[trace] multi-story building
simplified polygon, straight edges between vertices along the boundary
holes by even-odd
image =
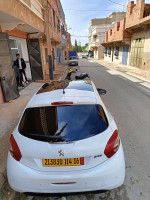
[[[105,46],[105,55],[104,59],[108,61],[115,62],[125,65],[129,65],[141,68],[150,70],[150,4],[145,4],[145,0],[136,0],[136,4],[132,1],[128,3],[127,7],[126,16],[124,19],[119,22],[115,24],[113,28],[106,32],[106,37],[105,42],[101,45]]]
[[[125,13],[123,12],[115,12],[106,18],[92,19],[91,19],[89,27],[89,41],[88,48],[87,48],[89,51],[93,51],[95,60],[96,59],[100,59],[104,57],[104,49],[102,45],[100,44],[103,43],[105,40],[105,32],[111,28],[113,27],[113,23],[116,22],[120,21],[121,19],[125,17]]]
[[[126,65],[129,63],[129,59],[128,52],[130,51],[131,35],[128,31],[125,30],[125,18],[119,22],[115,23],[113,28],[109,30],[105,33],[105,42],[101,44],[105,47],[104,54],[104,60],[117,63],[120,64]]]
[[[27,67],[27,76],[29,79],[36,80],[49,79],[50,71],[48,61],[48,53],[50,50],[52,58],[53,68],[55,70],[57,69],[56,64],[57,57],[56,54],[58,45],[63,44],[63,49],[66,44],[66,35],[65,28],[63,28],[65,21],[63,10],[61,5],[60,0],[1,0],[0,3],[0,103],[13,99],[18,97],[19,95],[16,82],[14,69],[12,68],[13,62],[16,58],[16,53],[19,53],[24,59],[26,63]],[[47,49],[47,40],[46,27],[48,23],[49,27],[49,36],[51,43],[51,50]],[[45,1],[48,5],[48,12],[46,12],[45,5]],[[46,23],[45,19],[45,15],[49,16],[48,17],[48,22]]]
[[[61,31],[61,42],[60,44],[56,46],[56,63],[57,65],[61,64],[65,64],[66,63],[65,58],[65,49],[67,42],[67,26],[65,20],[65,16],[61,3],[59,8],[60,18],[61,16],[60,21],[60,27],[59,27]]]
[[[128,3],[126,15],[126,30],[131,33],[131,45],[130,58],[129,65],[134,66],[141,68],[150,70],[150,4],[145,3],[145,0],[136,0],[136,2],[135,4],[132,0],[130,3]]]

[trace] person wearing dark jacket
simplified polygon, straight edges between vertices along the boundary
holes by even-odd
[[[26,64],[23,58],[20,57],[20,54],[16,54],[17,59],[16,60],[14,63],[14,66],[15,64],[18,68],[20,73],[21,85],[23,82],[23,74],[24,76],[27,84],[27,78],[25,70],[26,72]]]

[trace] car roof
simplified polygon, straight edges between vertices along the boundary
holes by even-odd
[[[94,104],[98,103],[98,99],[99,100],[95,92],[95,88],[96,89],[92,81],[90,80],[81,80],[79,81],[53,81],[49,83],[44,84],[37,92],[32,98],[28,104],[27,107],[36,107],[49,106],[51,103],[56,102],[61,102],[70,101],[74,103],[72,104]]]

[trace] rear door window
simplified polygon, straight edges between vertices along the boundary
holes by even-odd
[[[27,108],[24,113],[19,126],[19,132],[23,135],[29,138],[42,141],[51,142],[63,142],[76,141],[88,138],[96,135],[101,133],[107,129],[108,125],[108,121],[103,109],[101,105],[72,105],[70,106],[53,106],[45,107]]]

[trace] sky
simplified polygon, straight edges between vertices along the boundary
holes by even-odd
[[[82,36],[88,36],[88,30],[89,24],[91,19],[96,18],[104,18],[110,15],[112,12],[117,11],[125,11],[126,7],[124,6],[119,5],[117,4],[127,5],[128,2],[130,2],[130,0],[111,0],[114,2],[112,2],[108,0],[61,0],[62,5],[64,10],[65,15],[67,24],[68,25],[68,29],[71,28],[71,29],[67,31],[70,32],[72,36],[72,45],[74,45],[75,39],[76,39],[81,42],[82,46],[86,44],[88,41],[88,37],[81,37]],[[150,0],[145,0],[145,3],[150,3]],[[97,11],[84,11],[86,10],[99,10]],[[115,2],[119,4],[112,3]],[[76,37],[79,36],[81,36],[80,37]],[[110,11],[105,11],[108,10]]]

